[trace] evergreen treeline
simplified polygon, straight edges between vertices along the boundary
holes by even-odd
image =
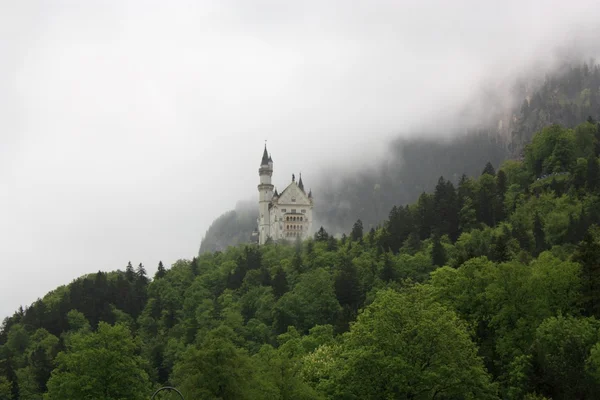
[[[306,242],[233,247],[188,260],[180,260],[167,270],[161,265],[150,282],[142,265],[122,271],[89,275],[55,291],[4,321],[0,333],[0,399],[147,399],[152,389],[167,383],[179,387],[188,399],[593,399],[600,390],[600,125],[592,119],[571,130],[554,124],[539,131],[524,151],[523,160],[507,160],[497,170],[488,162],[478,178],[461,177],[456,185],[441,176],[432,193],[423,193],[414,204],[394,207],[382,226],[368,229],[360,220],[339,240],[322,228]]]

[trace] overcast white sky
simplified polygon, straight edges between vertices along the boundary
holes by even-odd
[[[599,15],[596,1],[384,1],[282,1],[278,0],[200,1],[77,1],[0,0],[0,318],[84,273],[122,268],[129,262],[144,263],[152,275],[159,260],[168,263],[195,255],[202,237],[212,220],[241,199],[255,197],[258,166],[265,138],[275,161],[275,184],[282,188],[293,172],[302,171],[305,184],[310,187],[329,163],[357,167],[370,155],[382,154],[387,138],[436,117],[440,122],[451,117],[454,109],[465,102],[483,80],[525,70],[533,59],[549,61],[556,45],[584,45]]]

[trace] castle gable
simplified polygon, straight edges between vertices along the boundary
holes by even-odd
[[[310,206],[311,202],[307,194],[300,189],[295,181],[292,181],[283,191],[280,195],[277,201],[278,205],[303,205]]]

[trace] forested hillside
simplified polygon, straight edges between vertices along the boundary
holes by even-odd
[[[321,228],[311,241],[235,247],[177,262],[167,270],[161,266],[152,280],[147,278],[144,267],[90,274],[56,290],[4,321],[0,333],[0,399],[147,399],[152,389],[165,384],[177,385],[188,399],[539,399],[595,399],[600,388],[600,272],[600,126],[592,119],[571,130],[554,124],[543,128],[525,149],[523,161],[509,160],[496,169],[488,162],[476,178],[461,176],[457,184],[441,176],[431,193],[422,193],[414,204],[394,206],[382,226],[367,230],[359,219],[347,236],[337,240]]]
[[[503,109],[492,100],[486,100],[490,107],[471,103],[473,109],[483,108],[490,113],[479,117],[483,121],[476,127],[464,128],[446,125],[443,120],[436,124],[436,131],[412,132],[409,138],[399,139],[390,144],[389,159],[373,167],[345,177],[333,177],[326,173],[320,175],[325,177],[315,188],[315,218],[332,233],[348,231],[356,219],[360,218],[366,227],[377,226],[386,218],[391,206],[415,202],[422,192],[433,190],[438,176],[443,175],[455,184],[463,174],[472,177],[477,176],[482,165],[489,161],[496,166],[508,158],[520,158],[524,147],[531,139],[534,133],[546,126],[555,123],[571,128],[590,116],[600,119],[600,66],[592,62],[567,64],[545,77],[518,81],[513,84],[514,109]],[[228,230],[229,213],[217,219],[202,241],[201,250],[213,251],[237,242],[220,240]],[[243,236],[249,237],[255,226],[250,226]],[[240,236],[240,230],[228,234]],[[221,247],[216,247],[212,244],[218,241]],[[449,137],[453,140],[440,140]]]

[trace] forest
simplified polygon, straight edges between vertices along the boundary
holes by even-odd
[[[154,277],[148,277],[144,266],[127,264],[124,270],[92,273],[57,289],[3,321],[0,331],[0,400],[148,399],[154,389],[164,385],[177,386],[188,399],[596,399],[600,384],[600,125],[592,117],[571,129],[554,123],[541,129],[524,148],[523,157],[495,167],[487,162],[476,177],[461,176],[457,184],[441,176],[430,193],[423,192],[414,203],[393,207],[383,225],[366,229],[360,219],[339,240],[322,227],[307,241],[271,243],[264,246],[240,245],[178,261],[167,269],[161,263]]]

